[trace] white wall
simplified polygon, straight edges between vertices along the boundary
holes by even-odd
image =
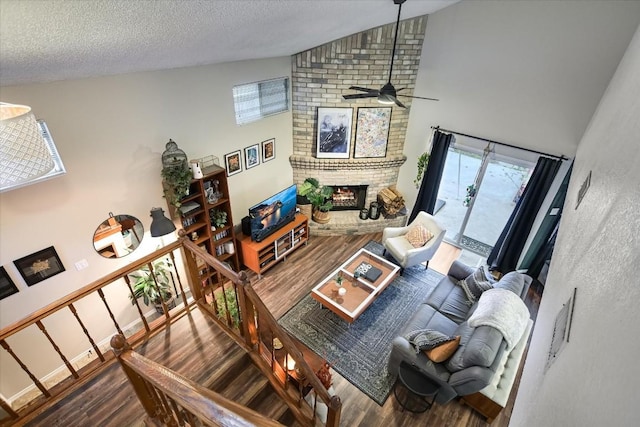
[[[640,368],[637,358],[640,353],[640,311],[637,306],[640,296],[637,268],[640,263],[640,80],[640,31],[639,27],[579,145],[556,246],[511,421],[512,426],[637,426],[638,400],[637,390]],[[570,339],[549,370],[544,372],[555,316],[575,287],[577,294]],[[592,171],[591,186],[577,210],[574,209],[578,191],[588,172]]]
[[[588,122],[640,20],[640,2],[609,1],[463,1],[429,15],[415,95],[439,98],[439,102],[413,99],[405,149],[408,160],[399,173],[399,187],[411,205],[415,199],[416,190],[412,183],[417,169],[417,157],[426,149],[432,125],[537,150],[572,157]]]
[[[224,154],[272,138],[276,139],[276,159],[229,177],[234,221],[238,223],[249,207],[293,182],[289,160],[292,144],[291,113],[284,113],[242,127],[235,124],[232,91],[232,85],[290,75],[290,57],[133,74],[109,77],[0,88],[1,101],[31,105],[36,117],[46,120],[67,170],[63,177],[0,194],[0,261],[21,291],[0,301],[0,327],[4,327],[155,249],[161,240],[149,236],[150,208],[157,206],[167,210],[161,187],[161,155],[169,138],[173,138],[191,159],[213,154],[223,162]],[[101,258],[93,248],[93,234],[98,225],[108,217],[109,212],[133,215],[141,220],[145,228],[143,243],[135,253],[118,260]],[[26,286],[12,261],[49,246],[55,247],[67,271],[30,287]],[[36,328],[35,332],[12,344],[26,361],[36,363],[50,347]],[[65,329],[76,322],[69,314],[47,324],[61,348],[73,355],[78,346],[89,349],[89,344],[69,341]],[[21,386],[8,383],[9,371],[26,378],[5,352],[0,351],[0,393],[9,396]],[[81,314],[90,331],[110,335],[112,327],[99,324],[90,307]],[[129,323],[131,306],[125,296],[123,302],[114,308],[124,324]],[[89,268],[77,272],[73,264],[80,259],[88,260]],[[50,372],[49,366],[40,366],[36,371],[41,374]],[[54,353],[50,360],[57,366],[59,362]]]

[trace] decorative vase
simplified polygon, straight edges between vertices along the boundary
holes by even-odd
[[[200,166],[199,162],[196,160],[191,160],[191,167],[194,180],[195,179],[199,179],[203,178],[203,173]]]
[[[379,206],[378,202],[371,202],[369,212],[369,218],[373,220],[377,220],[379,218],[380,214]]]

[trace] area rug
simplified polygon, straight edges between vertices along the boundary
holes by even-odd
[[[320,356],[326,359],[337,372],[381,406],[386,401],[395,380],[395,373],[387,372],[387,363],[392,347],[391,343],[421,302],[423,302],[444,275],[419,265],[404,270],[403,276],[399,276],[387,287],[370,307],[354,322],[350,325],[342,319],[307,295],[278,320],[281,326]],[[371,241],[364,247],[374,253],[381,255],[384,248],[379,243]]]

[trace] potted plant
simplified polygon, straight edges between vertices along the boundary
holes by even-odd
[[[219,318],[225,319],[226,323],[227,315],[227,310],[233,327],[239,328],[240,320],[239,312],[236,298],[236,294],[233,288],[227,288],[215,293],[215,303],[211,303],[212,308],[217,309],[217,314]]]
[[[296,204],[302,214],[310,218],[312,217],[312,206],[310,201],[306,195],[313,188],[318,188],[318,181],[313,178],[307,178],[302,184],[297,187]]]
[[[160,259],[152,262],[153,271],[153,275],[147,265],[129,275],[134,280],[133,287],[133,296],[129,295],[132,305],[136,304],[134,300],[142,297],[145,305],[149,306],[153,303],[158,314],[163,314],[162,301],[164,301],[168,309],[175,308],[175,303],[171,289],[169,275],[170,262],[165,259]]]
[[[181,205],[181,199],[188,194],[192,178],[192,172],[189,168],[182,164],[178,166],[164,167],[161,172],[162,177],[165,183],[164,196],[168,201],[172,205],[178,209]]]
[[[227,212],[222,210],[216,209],[210,209],[209,214],[211,222],[215,228],[219,228],[225,226],[227,222]]]
[[[312,216],[313,220],[319,223],[325,223],[329,221],[330,217],[329,212],[333,206],[331,199],[333,192],[333,188],[330,186],[321,186],[316,178],[307,178],[301,186],[299,193],[301,196],[305,196],[310,202],[313,207],[313,212]]]
[[[413,182],[418,189],[421,184],[423,176],[429,161],[430,157],[429,153],[425,152],[419,156],[417,164],[417,175]]]

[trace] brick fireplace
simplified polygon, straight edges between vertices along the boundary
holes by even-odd
[[[357,112],[359,107],[381,107],[374,99],[362,99],[347,101],[342,98],[343,93],[350,93],[349,86],[382,87],[387,81],[395,27],[394,23],[375,28],[328,43],[292,56],[292,83],[293,153],[290,157],[294,183],[300,184],[308,177],[317,178],[322,185],[341,186],[347,184],[355,186],[367,186],[364,207],[368,208],[381,189],[397,184],[399,169],[407,160],[403,153],[409,110],[393,106],[385,158],[353,158],[356,135]],[[317,107],[353,107],[353,121],[351,125],[350,153],[348,159],[316,158]],[[420,16],[400,22],[396,55],[392,80],[395,86],[406,88],[402,93],[412,96],[426,28],[427,16]],[[357,209],[333,211],[328,224],[310,223],[310,233],[316,235],[362,234],[380,231],[387,226],[403,225],[407,217],[401,216],[395,219],[361,220]],[[402,102],[410,108],[412,98],[402,98]]]

